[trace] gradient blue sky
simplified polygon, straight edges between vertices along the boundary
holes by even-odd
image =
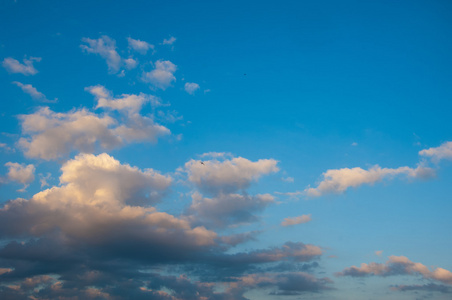
[[[0,298],[5,299],[200,299],[450,299],[452,292],[451,230],[452,158],[452,26],[450,1],[55,1],[5,0],[0,2],[0,82],[0,127]]]

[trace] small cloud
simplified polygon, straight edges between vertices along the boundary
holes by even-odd
[[[176,77],[174,75],[178,67],[170,61],[165,61],[159,60],[155,62],[155,67],[153,71],[143,73],[143,81],[149,82],[154,86],[163,90],[171,86],[172,82],[176,81]]]
[[[176,38],[172,36],[168,39],[164,39],[162,43],[162,45],[172,45],[176,40]]]
[[[24,84],[16,81],[12,82],[12,83],[21,88],[23,92],[29,95],[35,100],[37,100],[41,102],[50,103],[55,103],[59,100],[56,98],[52,100],[47,99],[47,98],[44,94],[40,92],[34,87],[30,84]]]
[[[184,88],[187,93],[191,95],[194,95],[195,91],[199,89],[201,87],[196,83],[191,83],[187,82],[187,84],[186,82]]]
[[[212,91],[209,89],[205,89],[204,92],[204,94],[206,94]]]
[[[311,221],[311,214],[307,215],[303,215],[291,218],[290,217],[286,218],[282,221],[281,226],[286,226],[284,227],[300,224],[306,223]]]
[[[354,142],[350,145],[353,146],[358,146],[358,143],[356,142]]]
[[[129,48],[133,49],[134,50],[143,55],[145,55],[149,49],[150,49],[154,50],[155,46],[151,44],[144,41],[132,39],[133,38],[128,37],[127,40],[128,40]]]
[[[7,177],[9,180],[21,183],[25,186],[24,187],[17,191],[23,192],[28,186],[35,178],[34,174],[35,170],[35,168],[33,164],[28,165],[10,162],[8,162],[4,165],[9,168],[8,172]]]
[[[431,157],[434,162],[438,162],[443,159],[452,160],[452,141],[449,141],[444,143],[438,147],[433,147],[428,149],[420,150],[419,155],[430,157]]]
[[[383,250],[378,250],[376,252],[375,250],[375,254],[378,256],[381,256],[383,252]]]
[[[34,75],[38,73],[38,72],[33,65],[34,61],[38,62],[42,59],[38,57],[30,57],[29,59],[25,58],[23,60],[23,64],[21,63],[17,60],[11,57],[10,57],[3,59],[2,65],[8,72],[13,73],[20,73],[27,76],[30,75]]]
[[[280,192],[275,192],[275,194],[279,195],[283,195],[287,196],[291,199],[293,199],[298,200],[303,194],[303,192],[299,191],[295,191],[297,192],[284,192],[286,193]]]
[[[293,183],[294,182],[294,178],[292,177],[288,177],[284,178],[284,177],[280,179],[286,182]]]

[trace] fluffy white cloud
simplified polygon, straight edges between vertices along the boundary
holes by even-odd
[[[303,215],[295,217],[289,217],[284,219],[281,224],[283,226],[291,226],[295,225],[309,222],[313,219],[311,219],[311,214],[307,214],[309,215]]]
[[[144,41],[133,39],[129,37],[126,39],[128,40],[129,48],[130,48],[140,53],[141,54],[145,55],[149,49],[150,49],[154,50],[155,46],[151,44]]]
[[[35,178],[34,174],[35,170],[35,166],[32,164],[27,165],[23,164],[15,163],[11,162],[7,162],[5,165],[9,169],[7,174],[7,178],[12,181],[18,182],[24,184],[24,188],[19,191],[24,191],[30,182],[31,183]]]
[[[176,77],[174,75],[178,67],[170,61],[165,61],[159,60],[155,62],[155,67],[153,71],[143,73],[143,80],[150,83],[157,88],[164,90],[170,86],[171,86],[172,82],[176,81]]]
[[[279,171],[276,160],[272,159],[263,159],[253,162],[245,158],[239,157],[228,159],[222,161],[215,159],[205,161],[191,160],[186,163],[184,169],[188,176],[188,180],[193,183],[202,191],[210,192],[215,194],[220,193],[232,193],[242,189],[246,189],[252,181],[257,181],[263,175]]]
[[[160,103],[158,98],[154,96],[142,93],[137,95],[133,94],[123,94],[118,98],[114,98],[111,92],[101,85],[86,87],[85,90],[95,96],[97,100],[97,104],[96,108],[108,108],[108,109],[121,111],[121,110],[129,112],[134,114],[139,112],[146,103],[150,103],[154,106],[158,106]]]
[[[186,84],[185,82],[184,88],[187,93],[191,95],[194,95],[195,91],[199,89],[201,87],[196,83],[191,83],[187,82]]]
[[[11,57],[10,57],[3,59],[2,65],[8,72],[13,73],[20,73],[27,76],[30,75],[34,75],[38,73],[38,72],[33,65],[34,60],[35,61],[37,62],[41,61],[41,58],[35,57],[30,57],[29,59],[25,58],[23,60],[23,64],[21,63],[17,60]]]
[[[421,150],[419,153],[420,155],[425,156],[431,157],[435,162],[439,162],[442,159],[447,159],[452,160],[452,142],[450,141],[449,141],[444,143],[438,147],[434,147],[427,149]]]
[[[39,237],[59,229],[64,236],[77,242],[89,243],[93,245],[115,243],[119,241],[124,242],[128,240],[140,241],[144,245],[153,245],[153,247],[179,244],[188,247],[200,247],[214,244],[216,234],[201,227],[192,228],[188,222],[162,212],[158,212],[152,205],[158,201],[166,191],[172,180],[169,176],[164,176],[151,169],[142,170],[121,163],[105,153],[97,156],[90,154],[82,154],[67,162],[61,168],[60,186],[51,188],[36,194],[29,200],[19,199],[8,202],[0,211],[1,236],[33,235]],[[15,224],[15,226],[6,226],[6,224]]]
[[[23,90],[22,91],[30,95],[33,99],[43,102],[49,103],[53,103],[57,102],[58,99],[56,98],[52,100],[47,99],[47,98],[44,94],[40,92],[34,87],[30,84],[24,84],[16,81],[12,82]]]
[[[376,165],[367,170],[358,167],[354,168],[332,169],[326,171],[323,175],[324,180],[320,182],[316,188],[307,188],[305,191],[308,196],[320,196],[331,193],[342,193],[351,187],[357,187],[364,184],[373,184],[386,178],[391,178],[397,175],[404,175],[413,178],[426,178],[434,176],[435,173],[433,169],[419,165],[417,168],[401,167],[395,169],[389,168],[382,168]]]
[[[104,59],[105,59],[110,73],[117,73],[123,67],[124,67],[130,70],[137,66],[137,62],[133,58],[123,59],[118,53],[116,49],[116,41],[105,35],[97,39],[83,38],[82,41],[88,45],[80,45],[81,49],[89,53],[98,54]]]
[[[164,45],[172,45],[176,40],[176,38],[172,36],[168,39],[164,39],[162,43]]]
[[[338,276],[348,276],[361,277],[369,275],[383,276],[400,275],[420,275],[424,278],[443,282],[444,283],[452,285],[452,272],[438,267],[431,271],[428,267],[420,263],[413,262],[404,256],[390,256],[388,261],[384,264],[378,263],[372,263],[368,264],[364,263],[359,267],[354,266],[345,269],[341,272],[337,273]]]
[[[92,152],[98,147],[105,149],[111,149],[127,142],[144,141],[151,142],[155,142],[159,136],[170,134],[170,130],[163,126],[154,123],[152,119],[137,114],[133,114],[127,117],[126,124],[118,125],[116,120],[107,115],[98,115],[90,112],[85,109],[78,110],[65,113],[56,113],[45,107],[32,114],[26,115],[22,115],[19,117],[22,122],[22,133],[31,137],[20,139],[18,144],[24,151],[26,156],[41,158],[47,160],[57,159],[68,154],[74,150],[87,153]]]

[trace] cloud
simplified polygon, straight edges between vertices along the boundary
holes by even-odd
[[[86,52],[100,55],[104,59],[105,59],[108,67],[109,73],[114,74],[119,72],[122,67],[124,67],[129,70],[134,68],[137,66],[137,62],[133,58],[123,59],[119,54],[116,49],[116,41],[105,35],[103,35],[98,39],[82,38],[82,42],[88,45],[80,45],[81,49]]]
[[[418,291],[435,292],[448,293],[452,293],[452,288],[448,286],[429,283],[431,284],[417,285],[396,285],[391,287],[392,290],[397,291],[404,291],[402,292],[409,291]]]
[[[294,178],[292,177],[287,177],[285,178],[283,177],[280,179],[286,182],[293,183],[294,182]]]
[[[374,262],[369,264],[364,263],[359,267],[353,266],[349,268],[345,268],[343,271],[336,274],[338,276],[343,276],[362,277],[371,275],[387,277],[385,276],[402,275],[420,275],[425,279],[430,279],[452,285],[452,272],[438,267],[431,271],[428,267],[420,263],[411,262],[407,257],[401,256],[390,256],[388,261],[384,264]]]
[[[450,141],[444,143],[438,147],[433,147],[428,149],[420,150],[419,155],[430,157],[431,157],[433,161],[438,162],[443,159],[445,159],[452,160],[452,142]]]
[[[291,199],[298,200],[303,194],[303,192],[299,191],[295,191],[297,192],[275,192],[275,194],[279,195],[283,195],[287,196]]]
[[[170,61],[165,61],[159,60],[155,62],[155,67],[153,71],[143,73],[143,81],[151,83],[155,87],[164,90],[170,86],[171,86],[172,82],[176,81],[176,77],[174,75],[178,67]]]
[[[168,39],[164,39],[162,43],[164,45],[172,45],[176,40],[176,38],[172,36]]]
[[[144,41],[133,39],[129,37],[126,39],[128,40],[129,48],[130,48],[140,53],[141,54],[145,55],[149,49],[150,49],[154,50],[155,46],[151,44]]]
[[[7,162],[5,165],[9,169],[7,174],[7,178],[12,181],[18,182],[24,185],[24,187],[20,190],[18,191],[25,191],[25,190],[28,186],[35,178],[34,174],[35,170],[35,166],[32,164],[27,165],[23,164],[15,163],[11,162]]]
[[[41,61],[41,58],[37,57],[30,57],[29,59],[25,58],[23,60],[23,64],[21,63],[17,60],[11,57],[10,57],[3,59],[2,65],[8,72],[13,73],[20,73],[27,76],[30,75],[34,75],[38,73],[38,72],[33,65],[33,62],[37,62]]]
[[[200,160],[191,160],[186,163],[183,170],[188,174],[188,180],[193,183],[196,187],[202,191],[215,194],[224,193],[222,194],[233,193],[239,190],[248,188],[252,181],[257,181],[261,176],[280,171],[279,170],[276,159],[263,159],[253,162],[245,158],[239,157],[220,160],[214,159],[205,161],[201,164]]]
[[[154,96],[142,93],[137,95],[133,94],[123,94],[118,98],[114,98],[111,92],[104,87],[100,85],[86,87],[85,90],[92,94],[92,95],[96,97],[97,103],[96,108],[107,108],[112,110],[125,111],[134,114],[138,113],[146,103],[150,103],[154,106],[158,106],[160,103],[158,98]]]
[[[283,222],[280,224],[283,226],[292,226],[294,225],[306,223],[311,221],[311,214],[307,215],[303,215],[291,218],[285,218]]]
[[[50,103],[55,103],[59,100],[56,98],[52,100],[47,99],[47,98],[44,94],[40,92],[30,84],[23,84],[19,82],[16,81],[12,82],[12,83],[16,85],[22,89],[22,91],[30,95],[32,98],[41,102]]]
[[[184,88],[187,93],[191,95],[194,95],[195,91],[199,89],[201,87],[196,83],[191,83],[187,82],[186,84],[185,82]]]
[[[320,182],[316,188],[308,188],[304,190],[308,196],[315,197],[321,196],[326,194],[335,193],[339,194],[345,192],[348,188],[355,187],[355,188],[364,184],[369,184],[371,185],[386,178],[392,178],[398,175],[403,175],[410,178],[428,178],[436,175],[433,169],[420,165],[415,169],[408,167],[400,167],[395,169],[387,168],[382,168],[376,165],[367,170],[358,167],[354,168],[332,169],[326,171],[323,175],[324,180]]]
[[[258,219],[255,213],[263,210],[270,204],[274,203],[274,197],[268,194],[252,196],[236,194],[220,194],[212,198],[205,198],[199,193],[195,192],[192,196],[192,202],[188,210],[192,223],[200,223],[207,227],[224,227],[230,225],[237,225],[254,221]]]
[[[110,91],[99,85],[85,88],[96,97],[98,103],[96,108],[102,108],[110,111],[117,110],[123,114],[119,119],[125,123],[121,123],[107,114],[96,114],[83,109],[62,113],[56,113],[45,107],[32,114],[19,116],[22,123],[22,133],[31,137],[22,137],[18,143],[28,157],[35,157],[47,160],[53,160],[66,155],[75,150],[87,153],[94,152],[97,148],[106,149],[112,149],[125,144],[139,141],[154,142],[160,137],[171,133],[169,129],[161,125],[155,123],[153,119],[138,114],[144,104],[149,102],[156,105],[160,104],[157,98],[144,94],[134,95],[124,94],[117,98],[113,98]]]

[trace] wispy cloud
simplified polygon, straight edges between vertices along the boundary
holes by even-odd
[[[21,63],[17,60],[11,57],[10,57],[3,59],[2,65],[8,72],[13,73],[19,73],[27,76],[32,75],[34,75],[38,73],[37,69],[32,65],[34,64],[32,63],[41,61],[41,58],[37,57],[30,57],[29,59],[25,58],[23,59],[23,63]]]
[[[31,96],[32,98],[41,102],[48,103],[55,103],[59,100],[56,98],[52,100],[49,100],[44,94],[40,92],[34,87],[30,84],[25,84],[15,81],[13,82],[11,82],[21,88],[23,92]]]
[[[172,83],[176,81],[176,77],[174,75],[178,67],[170,61],[165,61],[159,60],[155,62],[155,68],[148,72],[143,72],[143,81],[151,83],[155,87],[164,90],[171,86]]]
[[[191,95],[195,95],[193,94],[201,87],[196,83],[191,83],[187,82],[186,84],[185,82],[184,88],[187,93]]]

